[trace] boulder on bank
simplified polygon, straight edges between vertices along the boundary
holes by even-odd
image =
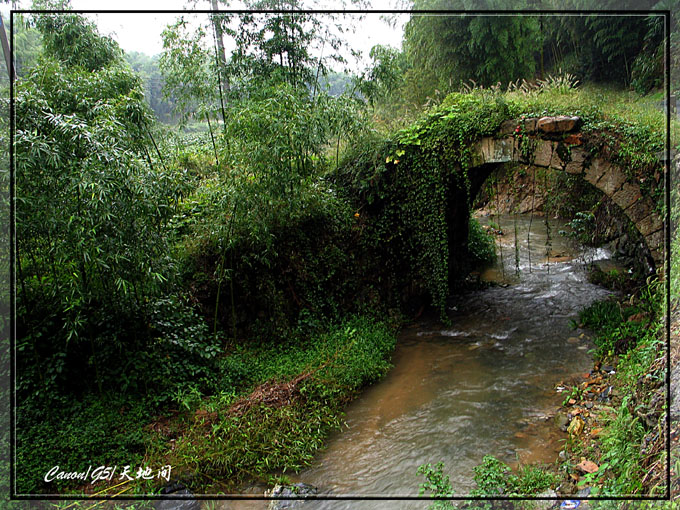
[[[275,485],[271,492],[265,495],[275,498],[279,498],[270,502],[268,510],[289,510],[301,508],[304,504],[307,496],[312,496],[318,494],[318,489],[314,486],[303,483],[298,483],[290,485]]]

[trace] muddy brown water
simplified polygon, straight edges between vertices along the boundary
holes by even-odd
[[[582,307],[609,294],[607,290],[587,282],[583,263],[596,262],[611,267],[610,255],[605,250],[588,250],[578,247],[557,232],[565,227],[551,219],[549,241],[543,218],[500,216],[502,235],[496,238],[503,256],[477,276],[483,280],[492,280],[502,285],[451,297],[448,303],[449,326],[430,319],[401,331],[392,360],[394,367],[384,379],[364,391],[346,410],[346,427],[332,435],[311,466],[290,479],[317,486],[321,495],[358,497],[417,496],[424,478],[416,473],[420,464],[443,461],[456,495],[467,495],[475,486],[473,468],[490,454],[509,464],[554,462],[566,436],[555,428],[551,418],[565,395],[555,391],[560,382],[589,371],[592,365],[588,333],[572,327]],[[306,501],[303,509],[394,508],[395,501],[335,501]],[[232,502],[222,508],[267,508],[267,502]],[[426,508],[424,501],[401,501],[398,508]],[[519,250],[515,250],[516,231]]]

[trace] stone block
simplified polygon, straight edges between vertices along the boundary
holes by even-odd
[[[608,169],[608,165],[604,163],[604,161],[598,158],[593,160],[592,160],[590,165],[586,168],[584,177],[590,184],[596,185],[598,181],[602,176]]]
[[[470,165],[472,168],[481,166],[485,163],[484,158],[484,154],[482,151],[482,146],[481,142],[477,142],[473,148]]]
[[[662,252],[664,243],[664,230],[662,229],[646,236],[644,236],[647,247],[652,251]]]
[[[606,162],[600,161],[600,166],[604,165],[608,167],[597,182],[596,186],[606,194],[611,197],[618,189],[620,189],[627,179],[626,175],[623,172],[618,166]]]
[[[539,119],[536,125],[538,130],[545,133],[565,133],[576,129],[580,120],[580,117],[562,116],[557,116],[555,117],[543,117]]]
[[[495,141],[494,145],[493,160],[492,162],[496,163],[509,162],[513,160],[514,142],[514,138],[510,137],[496,140]]]
[[[612,195],[612,199],[621,209],[625,210],[637,202],[641,196],[639,186],[626,182],[621,188]]]
[[[493,139],[489,138],[484,138],[479,141],[479,148],[475,151],[481,155],[481,159],[483,163],[487,163],[491,157],[493,153]]]
[[[498,131],[498,136],[510,135],[514,132],[517,126],[519,125],[520,121],[516,119],[511,119],[502,122]]]
[[[492,139],[494,138],[485,137],[480,140],[475,147],[474,151],[476,154],[473,158],[473,166],[478,166],[485,163],[503,163],[512,161],[514,138]]]
[[[534,159],[533,163],[537,166],[548,167],[557,165],[559,169],[559,159],[555,153],[556,143],[551,141],[538,139],[536,148],[534,154]]]
[[[565,137],[564,142],[565,143],[569,145],[582,145],[583,141],[582,140],[582,133],[575,133],[569,135]]]
[[[492,152],[489,147],[491,140],[490,138],[482,138],[476,142],[473,148],[471,166],[474,167],[480,166],[486,163],[486,159]]]
[[[630,220],[636,223],[644,218],[650,214],[652,210],[652,208],[647,201],[643,199],[639,199],[627,208],[624,211]]]
[[[584,150],[580,149],[572,148],[571,153],[571,160],[564,169],[567,173],[578,174],[583,172],[583,165],[587,158],[589,154]]]
[[[661,220],[656,212],[653,212],[641,220],[636,222],[636,225],[640,233],[644,236],[651,234],[660,230],[663,228],[663,224]]]
[[[533,133],[537,131],[537,128],[538,118],[528,118],[521,121],[524,131],[529,133]]]

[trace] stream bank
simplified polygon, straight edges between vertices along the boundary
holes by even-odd
[[[667,361],[665,329],[661,309],[663,286],[660,282],[649,279],[646,286],[639,287],[632,293],[618,299],[595,303],[581,312],[580,320],[595,331],[596,359],[593,368],[565,388],[561,424],[569,436],[560,455],[559,472],[562,476],[561,491],[566,494],[579,494],[585,496],[617,496],[662,495],[667,491],[665,453],[668,435],[666,412],[677,413],[673,408],[665,409],[667,398],[665,388]]]
[[[474,489],[473,470],[489,454],[512,466],[534,463],[554,463],[567,435],[554,424],[555,414],[565,396],[558,389],[567,381],[572,382],[592,367],[590,333],[571,327],[583,305],[608,297],[612,292],[588,282],[584,263],[610,264],[608,251],[579,248],[569,238],[555,234],[563,225],[550,219],[547,230],[543,219],[505,215],[496,219],[505,234],[498,239],[498,264],[478,273],[477,278],[491,286],[450,297],[446,303],[450,325],[441,325],[435,316],[423,317],[420,322],[401,331],[393,357],[394,367],[383,380],[369,388],[346,411],[347,428],[332,435],[325,450],[315,460],[312,466],[290,479],[316,486],[321,495],[382,496],[417,496],[422,479],[415,474],[419,465],[443,461],[457,495],[467,495]],[[318,502],[313,508],[350,508],[349,502]],[[375,502],[374,508],[390,507],[389,502]]]

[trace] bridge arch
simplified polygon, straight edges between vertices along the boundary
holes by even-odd
[[[533,119],[520,119],[505,121],[494,135],[481,138],[475,143],[468,172],[474,185],[472,192],[482,184],[492,169],[500,164],[512,162],[557,170],[580,176],[610,198],[632,222],[643,238],[656,267],[663,267],[664,239],[664,222],[662,216],[658,213],[652,200],[641,188],[642,182],[631,178],[620,165],[586,148],[588,135],[577,130],[581,120],[577,117],[558,116]],[[657,174],[653,186],[662,186],[663,164],[660,160]]]

